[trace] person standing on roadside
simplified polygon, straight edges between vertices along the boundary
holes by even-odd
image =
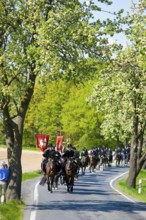
[[[1,196],[1,201],[2,205],[6,200],[6,196],[5,198],[6,193],[7,181],[8,183],[9,175],[9,171],[10,173],[7,163],[4,161],[1,162],[0,173],[0,182]]]

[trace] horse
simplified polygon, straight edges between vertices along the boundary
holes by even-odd
[[[117,153],[115,156],[116,166],[120,166],[121,160],[122,160],[121,153]]]
[[[73,190],[74,180],[77,172],[78,166],[74,159],[74,158],[71,157],[67,159],[65,167],[65,178],[67,186],[67,191],[69,192],[73,192]]]
[[[83,176],[85,173],[86,168],[88,165],[89,160],[88,156],[82,156],[80,161],[81,165],[81,170]]]
[[[90,174],[92,171],[93,173],[99,161],[99,159],[96,155],[92,154],[90,154],[89,157],[90,161],[89,164],[89,168]]]
[[[100,159],[99,166],[99,167],[104,166],[102,167],[110,166],[109,158],[106,154],[102,154],[104,155],[101,155],[99,161]]]
[[[49,190],[51,194],[52,193],[53,183],[54,185],[54,180],[56,173],[56,162],[55,158],[49,158],[47,163],[46,166],[46,176],[48,187],[48,192]]]

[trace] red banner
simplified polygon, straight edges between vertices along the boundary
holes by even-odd
[[[44,151],[44,150],[48,148],[49,139],[49,135],[42,134],[37,134],[36,136],[37,142],[37,146],[43,153]]]
[[[60,152],[61,154],[63,150],[62,147],[63,136],[57,136],[56,145],[56,150]]]

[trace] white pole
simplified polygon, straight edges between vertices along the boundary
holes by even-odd
[[[138,190],[138,194],[141,194],[142,188],[142,179],[139,180]]]

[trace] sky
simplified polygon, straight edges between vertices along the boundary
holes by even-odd
[[[99,19],[97,18],[104,19],[108,18],[112,19],[113,17],[113,20],[115,16],[110,13],[107,13],[110,12],[117,12],[121,9],[124,9],[124,14],[125,16],[127,12],[132,12],[131,9],[132,4],[132,0],[112,0],[113,4],[109,6],[105,5],[106,4],[101,4],[99,5],[99,2],[98,5],[100,6],[101,6],[101,7],[103,11],[99,12],[94,13],[94,15],[95,19]],[[115,41],[118,41],[116,42],[120,43],[125,47],[127,45],[128,41],[124,35],[125,34],[119,34],[114,37],[110,38],[109,37],[109,42],[111,43]],[[139,0],[133,0],[134,3],[138,3]],[[96,0],[92,0],[92,1],[96,2]],[[104,11],[108,11],[106,12],[102,12]],[[86,1],[91,1],[89,0],[88,0]]]

